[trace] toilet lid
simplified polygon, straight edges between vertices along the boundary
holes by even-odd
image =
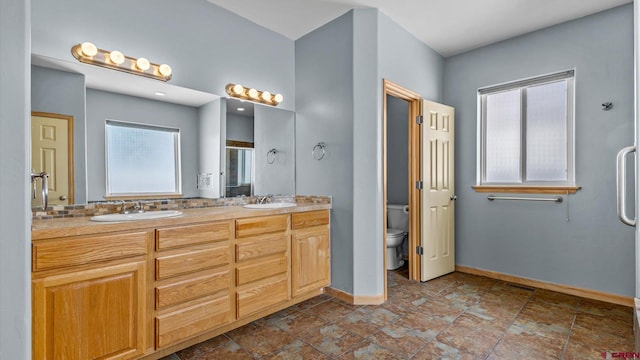
[[[388,236],[397,235],[401,235],[405,233],[404,231],[396,229],[387,229],[387,234]]]

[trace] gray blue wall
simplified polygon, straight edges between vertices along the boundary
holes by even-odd
[[[29,174],[30,170],[30,74],[31,70],[30,55],[30,0],[2,0],[0,6],[0,119],[0,218],[0,359],[31,359],[31,305],[30,268],[31,262],[30,227],[31,223]]]
[[[259,26],[205,0],[176,1],[172,0],[141,0],[137,1],[119,0],[106,1],[64,0],[55,1],[43,0],[33,0],[32,22],[33,53],[74,62],[70,50],[73,45],[89,40],[100,48],[121,51],[126,55],[137,57],[143,56],[154,62],[170,64],[173,70],[172,84],[221,95],[225,94],[225,84],[230,83],[239,83],[275,93],[282,93],[285,99],[278,107],[293,110],[295,102],[294,83],[294,43],[290,39]]]
[[[74,122],[74,148],[74,203],[82,204],[87,202],[87,186],[86,179],[87,175],[86,162],[85,119],[85,80],[84,75],[35,66],[31,66],[31,107],[32,111],[46,112],[73,116]]]
[[[458,195],[456,210],[456,264],[545,281],[630,296],[634,296],[634,240],[633,229],[620,223],[616,217],[615,190],[615,160],[617,150],[634,142],[633,97],[633,5],[626,5],[614,9],[449,58],[445,62],[444,102],[456,108],[456,187]],[[562,70],[575,68],[575,95],[576,183],[583,188],[576,195],[568,196],[562,204],[525,202],[488,202],[485,194],[475,192],[470,188],[476,182],[476,160],[477,88]],[[613,101],[614,109],[606,112],[600,109],[602,102]]]
[[[408,159],[408,134],[409,128],[408,124],[409,110],[408,102],[388,95],[387,98],[387,196],[387,204],[408,204],[408,192],[409,194],[408,173],[409,166]]]
[[[88,196],[89,201],[104,200],[105,190],[105,119],[116,120],[138,123],[171,127],[180,129],[181,143],[182,188],[184,197],[198,197],[196,178],[199,163],[198,154],[198,129],[199,117],[197,108],[162,102],[92,89],[87,89],[86,97],[87,101],[87,143],[91,145],[87,150]]]
[[[295,41],[296,117],[296,193],[301,194],[333,196],[333,203],[331,223],[331,282],[334,287],[353,294],[354,251],[353,246],[353,96],[353,18],[350,12]],[[319,142],[326,142],[327,152],[324,159],[319,161],[312,158],[311,150]]]
[[[245,116],[239,115],[232,113],[227,113],[226,118],[226,130],[227,140],[250,142],[254,142],[254,121],[253,117],[249,116]]]
[[[387,78],[419,93],[427,99],[441,100],[444,59],[378,10],[366,9],[352,11],[296,41],[296,191],[300,194],[333,195],[332,238],[332,286],[358,296],[380,296],[384,293],[383,242],[382,143],[382,79]],[[312,148],[319,140],[327,143],[327,157],[321,161],[312,160],[310,153]]]
[[[259,105],[254,107],[254,128],[255,137],[254,141],[255,171],[255,180],[254,193],[258,195],[273,194],[295,194],[295,112]],[[267,163],[267,154],[272,148],[278,151],[272,164]]]

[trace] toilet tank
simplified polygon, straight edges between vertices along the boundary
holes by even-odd
[[[409,228],[409,222],[408,205],[392,204],[387,204],[387,228],[400,230],[408,232]]]

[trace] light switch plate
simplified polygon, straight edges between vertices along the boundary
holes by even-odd
[[[207,189],[213,189],[213,173],[199,173],[197,176],[197,188],[198,190]]]

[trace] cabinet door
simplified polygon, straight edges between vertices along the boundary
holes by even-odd
[[[146,270],[145,261],[140,261],[79,272],[52,276],[33,280],[33,359],[127,359],[137,357],[143,354],[145,347],[146,331],[145,320],[145,288]]]
[[[329,230],[328,226],[319,226],[305,229],[296,230],[293,235],[292,254],[292,292],[294,296],[329,285],[330,279],[330,267]]]

